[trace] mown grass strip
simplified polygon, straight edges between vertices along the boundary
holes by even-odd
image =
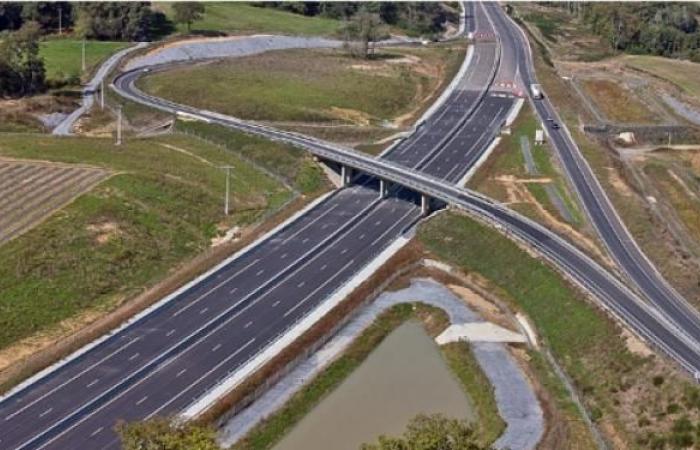
[[[83,41],[78,39],[52,39],[40,42],[40,55],[44,60],[47,80],[54,82],[72,80],[79,81],[82,74],[82,49]],[[124,42],[113,42],[88,40],[85,44],[86,71],[88,72],[99,63],[115,52],[131,44]]]

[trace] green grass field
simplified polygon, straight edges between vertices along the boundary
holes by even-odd
[[[271,52],[213,64],[195,66],[151,75],[141,80],[141,87],[155,95],[247,119],[281,121],[340,121],[356,123],[372,123],[390,119],[410,109],[423,78],[412,70],[409,65],[393,64],[389,61],[358,61],[339,51],[305,50]]]
[[[255,7],[245,3],[233,2],[212,2],[206,4],[206,9],[203,19],[192,24],[192,31],[214,31],[232,34],[273,33],[293,35],[334,35],[344,24],[340,21],[318,17],[308,17],[268,8]],[[163,11],[171,20],[173,19],[172,4],[168,2],[156,3],[155,8]],[[182,24],[177,24],[178,31],[185,32],[187,28]]]
[[[222,146],[250,160],[281,177],[300,192],[306,194],[313,194],[325,188],[328,184],[320,168],[307,153],[300,149],[294,147],[281,145],[273,145],[268,141],[238,133],[224,127],[200,122],[184,122],[178,121],[176,127],[184,133],[200,137]]]
[[[627,55],[622,58],[623,63],[633,68],[644,71],[663,79],[667,80],[676,85],[688,94],[700,100],[700,64],[691,62],[660,57],[655,56],[637,55]]]
[[[6,134],[0,142],[0,156],[88,164],[107,168],[115,172],[113,176],[22,236],[0,247],[0,348],[47,328],[88,309],[112,308],[117,302],[141,292],[164,277],[169,270],[207,248],[219,225],[247,224],[290,199],[290,192],[273,179],[265,175],[229,152],[188,137],[178,135],[146,140],[131,140],[117,148],[110,140],[87,138],[53,138],[40,135]],[[224,174],[216,165],[232,164],[232,198],[233,214],[226,219],[223,214]]]
[[[40,42],[40,54],[44,59],[47,79],[50,81],[59,81],[83,76],[82,67],[82,41],[77,39],[53,39]],[[123,48],[127,47],[130,43],[120,42],[86,41],[86,68],[88,73],[96,66],[110,55],[115,52]]]

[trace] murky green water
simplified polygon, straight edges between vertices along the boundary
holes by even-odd
[[[313,410],[276,446],[273,450],[357,450],[362,443],[373,441],[381,434],[397,435],[402,433],[410,419],[420,413],[442,413],[450,417],[472,419],[474,415],[469,400],[443,359],[437,346],[418,323],[407,322],[392,332],[356,371]]]

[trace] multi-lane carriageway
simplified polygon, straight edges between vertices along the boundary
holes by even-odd
[[[118,419],[133,420],[180,411],[253,356],[334,291],[420,217],[420,212],[410,193],[397,187],[387,198],[379,198],[370,178],[361,176],[353,186],[335,192],[309,212],[254,248],[221,266],[156,309],[49,374],[0,400],[0,448],[15,449],[44,448],[118,448],[118,443],[112,427]],[[632,293],[583,254],[543,228],[475,194],[451,187],[479,156],[509,110],[513,99],[486,93],[486,83],[517,77],[519,68],[512,60],[516,44],[491,26],[491,20],[498,20],[498,5],[473,5],[475,21],[468,29],[498,35],[503,45],[499,48],[496,41],[477,45],[470,70],[441,108],[423,124],[413,136],[390,150],[384,160],[403,163],[428,175],[402,174],[405,179],[442,199],[476,213],[506,228],[520,239],[529,243],[597,296],[635,330],[690,367],[700,367],[697,347],[677,335],[674,329]],[[140,94],[132,84],[137,75],[128,73],[116,83],[119,93],[155,107],[170,108],[167,102]],[[226,126],[245,128],[240,122],[211,115]]]
[[[335,291],[422,216],[413,194],[396,186],[384,199],[377,194],[376,180],[360,175],[354,185],[337,191],[295,221],[244,254],[227,263],[174,298],[55,371],[3,399],[0,405],[0,449],[55,448],[118,448],[119,444],[112,427],[119,420],[137,420],[156,415],[171,415],[183,409],[248,360]],[[513,104],[512,97],[490,97],[486,89],[500,67],[496,41],[477,45],[470,69],[441,107],[415,133],[388,152],[384,158],[417,168],[448,181],[458,181],[486,148]],[[493,33],[484,6],[474,5],[474,19],[467,22],[468,31],[484,27]]]

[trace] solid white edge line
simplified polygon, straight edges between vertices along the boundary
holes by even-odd
[[[188,289],[204,280],[220,269],[246,254],[282,229],[298,219],[338,191],[334,190],[319,197],[250,244],[199,276],[179,288],[159,301],[129,319],[100,337],[87,344],[69,355],[37,373],[16,386],[0,397],[0,403],[19,393],[36,382],[83,355],[111,337],[127,328],[134,323],[165,305]]]
[[[204,396],[198,399],[179,414],[179,418],[185,421],[193,419],[203,413],[217,401],[235,388],[257,370],[268,362],[321,319],[336,306],[342,302],[352,291],[368,278],[392,256],[402,248],[410,241],[410,237],[404,235],[396,239],[368,264],[326,300],[321,303],[310,313],[294,325],[284,334],[238,370],[230,377],[212,389]]]
[[[471,178],[476,172],[480,168],[490,156],[493,151],[499,143],[502,137],[498,136],[499,137],[494,138],[489,146],[479,158],[472,166],[457,184],[458,187],[466,187],[466,185]]]

